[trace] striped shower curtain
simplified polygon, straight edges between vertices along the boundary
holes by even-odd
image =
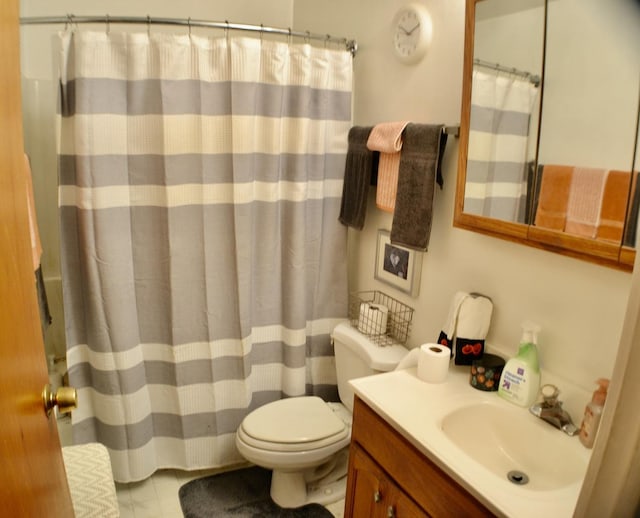
[[[530,120],[537,93],[536,87],[527,80],[498,73],[487,73],[474,68],[472,86],[468,154],[464,206],[464,212],[513,222],[525,223],[526,217],[527,180],[534,147],[529,145]]]
[[[60,181],[59,194],[64,306],[70,383],[78,389],[79,407],[73,414],[74,443],[100,442],[108,446],[117,482],[142,480],[160,468],[196,469],[227,465],[242,460],[234,447],[234,434],[242,418],[255,407],[282,397],[315,394],[330,400],[337,397],[331,330],[347,313],[346,233],[338,221],[351,108],[352,58],[348,51],[242,37],[209,38],[187,35],[79,32],[61,34]]]

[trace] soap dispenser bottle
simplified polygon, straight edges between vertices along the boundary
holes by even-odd
[[[599,386],[597,390],[593,393],[592,401],[586,406],[584,416],[579,434],[579,438],[583,445],[588,448],[592,448],[599,425],[601,416],[608,390],[609,380],[601,377],[597,382]]]
[[[505,399],[521,406],[527,407],[533,404],[537,396],[540,385],[540,373],[537,346],[537,336],[540,330],[538,325],[529,321],[522,323],[523,332],[517,355],[506,363],[501,376],[498,390],[498,394]]]

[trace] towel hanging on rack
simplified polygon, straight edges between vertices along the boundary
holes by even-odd
[[[437,179],[443,153],[443,144],[446,144],[446,136],[441,125],[408,124],[405,129],[403,147],[400,160],[396,205],[390,237],[391,243],[422,251],[427,251],[432,223],[432,207]]]
[[[374,153],[367,148],[366,143],[372,128],[355,126],[350,129],[348,137],[348,147],[345,168],[344,180],[339,221],[346,226],[361,230],[364,226],[369,186],[374,165]]]
[[[402,134],[409,121],[396,122],[382,123],[375,126],[371,132],[368,139],[367,144],[368,149],[379,152],[378,177],[376,195],[376,203],[377,207],[384,211],[393,213],[395,206],[400,158],[400,154],[402,147]]]
[[[419,250],[426,250],[429,239],[431,224],[431,206],[433,199],[435,182],[443,188],[442,162],[448,134],[457,134],[458,126],[430,125],[406,123],[403,131],[399,131],[396,137],[404,136],[399,162],[393,225],[391,235],[392,242]],[[380,151],[372,151],[367,144],[374,128],[354,126],[349,132],[344,181],[339,220],[342,224],[361,230],[364,226],[369,185],[377,185],[378,161],[381,155]],[[408,150],[406,146],[407,135],[411,140]],[[397,142],[392,146],[399,146]]]

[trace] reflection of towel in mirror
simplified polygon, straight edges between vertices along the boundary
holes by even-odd
[[[442,125],[408,124],[405,129],[400,162],[396,202],[390,237],[391,243],[418,250],[427,250],[432,223],[432,209],[437,173],[443,153],[441,151]]]
[[[541,169],[542,176],[539,199],[535,219],[535,225],[542,228],[563,231],[566,223],[567,209],[572,177],[574,168],[570,166],[552,165],[544,165]]]
[[[608,170],[601,169],[576,167],[573,173],[567,209],[567,219],[565,227],[565,232],[589,238],[596,238],[605,184],[608,176]]]
[[[599,225],[597,231],[597,238],[620,243],[622,239],[625,219],[626,215],[631,174],[626,171],[618,171],[610,170],[605,183]]]
[[[339,221],[346,226],[350,226],[359,230],[363,229],[366,212],[368,193],[374,161],[372,152],[365,146],[372,127],[356,127],[350,128],[348,139],[348,149],[346,159],[344,180]]]
[[[400,159],[400,151],[402,148],[402,133],[409,121],[401,121],[397,122],[384,123],[375,125],[368,138],[367,147],[373,151],[379,151],[380,155],[378,167],[378,176],[376,196],[376,206],[382,210],[389,212],[394,212],[395,206],[398,178],[398,174]]]

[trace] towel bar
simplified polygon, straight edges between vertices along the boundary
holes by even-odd
[[[455,137],[459,137],[459,125],[453,125],[449,126],[444,126],[442,132]]]

